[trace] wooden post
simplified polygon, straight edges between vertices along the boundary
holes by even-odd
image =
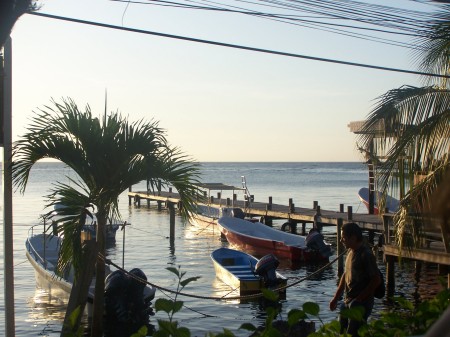
[[[384,238],[384,243],[386,244],[390,244],[390,233],[389,222],[389,218],[387,215],[383,215],[382,221],[383,219],[384,234],[383,232]]]
[[[317,205],[316,208],[316,212],[313,219],[314,222],[313,227],[317,229],[320,233],[322,231],[321,216],[321,209],[319,205]]]
[[[139,209],[141,205],[140,201],[140,197],[139,195],[135,195],[135,204],[136,204]]]
[[[386,256],[386,281],[387,295],[388,299],[392,297],[394,295],[395,287],[395,267],[394,262],[395,264],[395,258],[392,256]]]
[[[321,216],[321,209],[320,205],[317,205],[316,208],[316,215]]]
[[[342,245],[341,238],[341,231],[343,224],[343,219],[338,217],[337,222],[337,231],[336,235],[337,239],[337,255],[340,256],[344,250],[343,243]],[[338,260],[338,275],[339,279],[342,276],[344,268],[343,267],[343,262],[344,260],[342,255]]]
[[[316,209],[318,205],[318,201],[313,201],[313,209],[315,210]]]
[[[347,220],[351,221],[352,219],[353,221],[352,210],[352,206],[347,206]]]
[[[297,234],[297,223],[295,222],[291,222],[291,227],[290,225],[291,229],[291,233],[293,234]]]
[[[270,203],[266,205],[266,211],[268,211],[272,209],[272,204]]]
[[[344,204],[340,204],[339,207],[339,211],[340,213],[344,213]]]
[[[293,199],[291,198],[290,197],[288,203],[289,209],[290,209],[293,202]]]
[[[169,210],[170,224],[170,241],[172,241],[173,242],[175,238],[175,208],[173,203],[168,202],[168,204],[167,206]]]
[[[293,203],[291,203],[289,207],[289,211],[292,213],[295,213],[295,204]]]
[[[422,261],[416,261],[414,262],[415,266],[415,269],[414,278],[416,282],[416,283],[420,282],[421,275],[423,263]]]
[[[270,196],[268,198],[270,206],[272,203],[272,196]]]
[[[368,163],[367,161],[368,166],[369,176],[369,197],[368,195],[369,201],[369,214],[374,214],[375,193],[375,183],[374,166],[371,160],[369,159]],[[373,141],[370,146],[373,147]],[[371,148],[371,152],[373,151]]]
[[[369,243],[373,245],[374,243],[374,238],[375,234],[374,231],[370,230],[369,229],[368,235],[368,239]]]

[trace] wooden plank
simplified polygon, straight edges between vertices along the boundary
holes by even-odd
[[[385,255],[394,256],[401,256],[405,258],[418,260],[426,262],[441,264],[446,265],[450,265],[450,254],[445,252],[443,245],[440,247],[438,246],[430,247],[430,249],[405,249],[399,250],[398,246],[390,245],[384,245],[383,247]]]

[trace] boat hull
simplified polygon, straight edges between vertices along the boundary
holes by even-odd
[[[394,197],[388,196],[386,198],[386,207],[389,213],[394,213],[398,211],[399,207],[399,200],[395,199]],[[358,196],[360,200],[366,207],[368,211],[370,211],[369,204],[369,189],[367,188],[361,188],[358,192]],[[374,214],[377,215],[379,214],[379,206],[378,208],[380,197],[381,199],[381,192],[377,191],[374,195]]]
[[[239,290],[240,295],[244,295],[260,293],[262,289],[266,287],[263,278],[260,276],[255,274],[253,270],[258,262],[258,259],[246,253],[231,249],[225,248],[221,248],[212,252],[211,255],[216,275],[223,282],[233,289]],[[286,291],[287,279],[277,272],[277,278],[279,282],[276,286],[270,287],[274,290],[280,288],[280,293],[285,295]]]
[[[62,303],[67,305],[69,300],[74,278],[73,269],[71,269],[61,277],[56,275],[55,272],[62,240],[60,237],[43,233],[34,235],[32,226],[31,233],[25,242],[26,252],[26,256],[33,268],[35,273],[36,285],[51,294],[53,298],[57,299]],[[93,279],[89,288],[86,305],[86,312],[89,318],[92,314],[95,285],[95,279]],[[155,287],[145,286],[143,290],[143,299],[148,302],[154,298],[156,290]],[[109,275],[109,267],[105,274]]]
[[[36,283],[37,287],[43,289],[53,296],[52,298],[57,299],[62,303],[67,305],[69,300],[72,287],[72,282],[67,279],[60,277],[55,274],[56,263],[58,255],[58,245],[60,245],[59,239],[57,237],[50,235],[38,234],[33,238],[29,238],[26,243],[26,256],[34,270]],[[92,311],[94,283],[90,287],[87,300],[86,311],[89,317],[92,315]],[[47,243],[46,244],[45,250],[36,249],[36,244],[37,240]],[[69,275],[67,276],[70,278],[73,276]]]
[[[230,207],[215,208],[207,205],[197,205],[197,212],[189,212],[189,221],[195,226],[201,229],[210,231],[220,233],[217,224],[219,218],[223,216],[231,217],[233,213],[236,208]]]
[[[189,221],[195,226],[201,229],[203,229],[211,231],[218,231],[217,224],[218,217],[212,217],[201,214],[195,213],[190,213],[189,216]]]
[[[220,218],[218,222],[222,235],[226,238],[229,243],[241,250],[260,256],[272,253],[280,258],[288,259],[294,262],[317,262],[328,261],[328,256],[323,256],[317,251],[309,249],[306,245],[306,239],[301,236],[280,231],[258,222],[254,223],[241,219],[229,218],[235,220],[228,220],[225,218]]]

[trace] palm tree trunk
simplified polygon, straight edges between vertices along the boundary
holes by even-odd
[[[98,213],[97,217],[98,221],[97,228],[97,234],[96,234],[98,250],[99,253],[97,257],[96,272],[94,304],[93,309],[93,317],[92,324],[91,337],[103,337],[103,327],[104,305],[105,274],[105,262],[103,258],[105,255],[105,240],[106,218],[105,216],[100,216]]]
[[[84,272],[80,275],[78,275],[73,285],[68,304],[63,326],[61,333],[61,337],[66,336],[73,336],[78,330],[85,307],[90,285],[94,274],[95,264],[95,257],[98,256],[95,244],[92,239],[89,241],[85,241],[83,248],[83,255],[82,260]],[[77,308],[79,308],[79,313],[75,320],[75,323],[72,327],[70,322],[74,320],[72,316]]]

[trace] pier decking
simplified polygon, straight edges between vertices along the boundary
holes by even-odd
[[[340,211],[322,210],[318,204],[313,208],[307,208],[297,207],[293,204],[287,205],[275,204],[270,202],[270,197],[268,203],[258,202],[249,202],[245,200],[236,200],[212,198],[207,206],[218,208],[228,206],[238,207],[244,209],[246,213],[251,216],[262,217],[266,220],[271,219],[283,219],[290,222],[304,224],[309,223],[313,223],[316,216],[320,215],[320,222],[324,225],[328,225],[333,226],[337,225],[338,219],[355,222],[359,224],[364,229],[380,232],[384,231],[383,221],[380,216],[360,213],[353,213],[350,206],[345,213],[342,205],[340,205]],[[128,194],[130,205],[134,204],[139,207],[144,200],[148,206],[150,202],[155,202],[179,206],[180,199],[178,193],[174,192],[161,191],[155,192],[134,192],[130,191]]]

